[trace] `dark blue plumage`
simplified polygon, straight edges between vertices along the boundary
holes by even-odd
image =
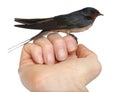
[[[81,10],[73,12],[69,14],[56,16],[52,18],[38,19],[25,19],[15,18],[15,21],[18,22],[23,23],[23,25],[15,25],[16,27],[20,27],[24,28],[33,29],[50,30],[63,29],[79,28],[80,28],[90,25],[88,24],[92,24],[97,16],[100,15],[101,15],[99,11],[93,8],[87,7],[89,8],[85,8]]]

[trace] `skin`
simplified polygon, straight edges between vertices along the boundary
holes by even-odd
[[[64,37],[62,37],[58,34],[52,34],[47,37],[48,38],[42,37],[36,40],[31,44],[29,43],[27,44],[23,47],[20,61],[19,72],[20,77],[23,84],[26,88],[32,92],[88,92],[88,91],[85,86],[98,76],[101,70],[101,66],[95,53],[93,52],[83,45],[82,44],[78,45],[76,41],[72,36],[68,35]]]

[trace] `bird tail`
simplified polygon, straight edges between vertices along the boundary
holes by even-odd
[[[40,18],[32,19],[26,19],[18,18],[13,19],[17,22],[25,24],[31,24],[43,22],[47,21],[51,19],[53,18],[49,18],[39,19]]]
[[[14,26],[17,27],[30,29],[38,29],[41,30],[39,29],[45,30],[49,30],[53,29],[57,26],[56,23],[53,18],[49,18],[39,19],[27,19],[15,18],[15,21],[23,24],[18,24]],[[53,25],[54,25],[54,26],[53,27]]]
[[[48,31],[46,30],[44,30],[42,31],[36,35],[32,37],[31,38],[24,41],[18,44],[13,46],[8,49],[8,52],[10,52],[16,49],[16,48],[20,48],[19,47],[24,45],[25,44],[29,43],[31,41],[43,36],[44,35],[48,33]]]
[[[13,26],[22,28],[31,29],[39,29],[37,30],[42,29],[43,29],[43,27],[37,24],[29,24],[31,25],[27,24],[24,24],[20,25],[15,25]]]
[[[13,46],[8,49],[8,53],[9,53],[17,48],[18,48],[23,45],[31,41],[30,40],[29,38],[28,40],[26,40],[18,44]]]

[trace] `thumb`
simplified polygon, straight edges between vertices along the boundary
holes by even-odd
[[[84,71],[84,77],[86,81],[85,85],[86,84],[87,84],[98,76],[100,72],[102,67],[101,66],[100,62],[98,60],[97,55],[86,47],[84,45],[80,44],[81,45],[78,45],[77,51],[77,55],[80,61],[81,59],[82,61],[82,63],[79,64],[82,66],[82,70]],[[86,62],[83,62],[84,60]]]
[[[76,53],[79,58],[82,58],[92,56],[96,56],[96,54],[90,50],[82,44],[79,44],[77,48],[77,52]]]

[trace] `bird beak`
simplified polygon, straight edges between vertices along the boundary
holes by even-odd
[[[99,15],[104,16],[104,15],[100,13]]]

